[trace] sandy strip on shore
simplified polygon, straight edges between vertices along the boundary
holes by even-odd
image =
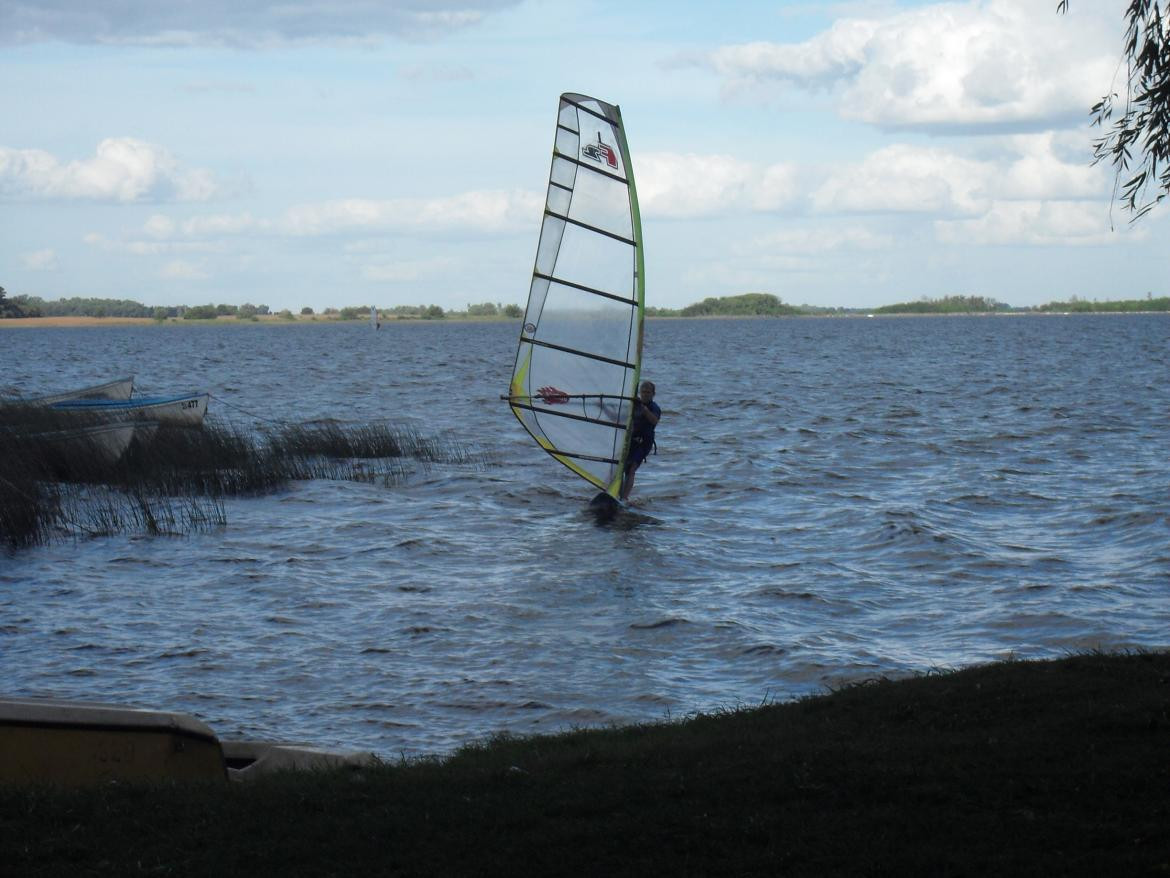
[[[214,319],[188,320],[177,318],[171,318],[161,321],[150,318],[120,317],[62,316],[0,319],[0,328],[23,328],[73,327],[132,325],[213,325],[217,323],[231,325],[251,325],[256,322],[284,325],[300,322],[312,322],[315,318],[300,318],[292,320],[274,315],[258,317],[257,321],[241,320],[232,315]],[[335,317],[316,315],[315,319],[324,322],[336,322]]]
[[[0,328],[72,327],[77,326],[143,325],[156,323],[152,318],[142,318],[120,317],[104,318],[81,316],[55,316],[47,317],[13,318],[0,320]]]

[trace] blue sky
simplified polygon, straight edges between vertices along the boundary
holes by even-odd
[[[577,91],[622,105],[643,212],[649,304],[675,308],[711,296],[770,291],[789,303],[864,307],[952,294],[983,295],[1018,306],[1072,297],[1110,299],[1170,295],[1166,208],[1133,225],[1111,202],[1112,173],[1091,163],[1089,108],[1107,89],[1119,87],[1125,0],[1074,1],[1069,15],[1056,15],[1055,0],[695,3],[478,0],[157,3],[150,0],[2,0],[0,14],[0,283],[12,296],[132,298],[149,304],[264,303],[275,309],[356,305],[522,303],[526,299],[560,92]]]

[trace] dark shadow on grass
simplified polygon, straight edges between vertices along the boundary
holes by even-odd
[[[684,721],[525,738],[499,737],[464,748],[448,758],[409,760],[368,770],[275,775],[245,787],[109,786],[89,790],[0,789],[0,847],[13,874],[366,875],[489,875],[1082,876],[1164,874],[1170,861],[1170,653],[1084,655],[1046,662],[1017,661],[895,681],[876,681],[797,701],[694,717]]]

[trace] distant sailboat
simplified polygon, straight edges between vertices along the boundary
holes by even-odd
[[[617,505],[630,443],[634,396],[638,386],[641,364],[645,293],[644,260],[640,215],[624,127],[618,106],[578,94],[561,95],[545,209],[526,311],[507,400],[515,416],[539,445],[555,459],[601,491],[590,506],[613,509]]]
[[[376,331],[380,328],[380,324],[376,307],[371,306],[370,311],[370,319],[371,327]]]

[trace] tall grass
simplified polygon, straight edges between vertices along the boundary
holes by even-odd
[[[483,459],[456,442],[422,436],[415,430],[384,423],[348,425],[335,420],[282,426],[255,431],[224,424],[206,423],[199,429],[163,426],[137,433],[128,451],[115,461],[106,459],[93,448],[61,437],[98,422],[91,416],[39,407],[0,406],[0,543],[15,547],[41,544],[57,536],[100,535],[122,532],[182,534],[226,525],[225,497],[270,494],[292,481],[316,479],[367,481],[391,486],[401,483],[418,464],[425,468],[435,463],[484,464]]]

